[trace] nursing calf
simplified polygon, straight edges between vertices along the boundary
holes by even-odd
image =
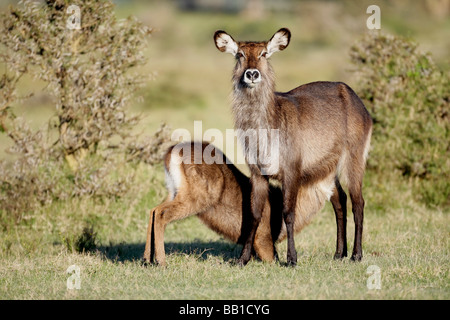
[[[251,211],[251,186],[250,179],[238,170],[233,164],[229,163],[221,151],[209,144],[192,142],[177,145],[170,148],[166,153],[164,161],[168,194],[167,199],[151,210],[147,234],[147,239],[144,255],[144,262],[166,265],[164,245],[164,231],[167,224],[173,221],[196,215],[211,229],[235,243],[244,244],[248,237],[253,225],[253,219]],[[282,215],[283,209],[283,196],[280,188],[270,185],[268,198],[264,204],[262,218],[256,231],[253,247],[256,254],[262,261],[273,261],[277,257],[275,243],[286,238],[287,234]],[[295,210],[294,232],[298,232],[311,221],[312,217],[322,208],[326,200],[330,198],[339,204],[340,187],[330,191],[327,187],[335,182],[333,177],[327,180],[311,185],[298,194],[299,200]],[[203,157],[199,160],[194,158],[199,154],[203,155],[206,148],[210,148],[206,153],[217,159],[221,160],[208,165]],[[342,254],[342,250],[347,248],[345,242],[345,247],[337,246],[337,254]],[[338,233],[343,231],[338,229]]]

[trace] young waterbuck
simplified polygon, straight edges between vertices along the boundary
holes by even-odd
[[[232,164],[227,159],[219,149],[205,143],[192,142],[179,144],[168,149],[164,161],[168,196],[166,200],[151,210],[147,233],[147,239],[144,255],[144,262],[165,265],[164,236],[164,229],[168,223],[196,214],[208,227],[235,243],[244,244],[252,228],[252,222],[253,218],[250,210],[251,192],[250,179],[242,173]],[[270,185],[268,198],[263,205],[263,217],[256,232],[254,243],[254,251],[262,261],[273,261],[276,257],[275,243],[286,238],[286,227],[282,220],[283,204],[283,199],[281,191],[278,187]],[[302,206],[296,206],[295,232],[299,232],[323,206],[327,198],[327,194],[319,189],[310,188],[299,196]],[[196,153],[201,155],[200,161],[195,161]],[[205,159],[204,155],[215,160]]]
[[[215,31],[214,38],[216,46],[221,52],[227,52],[236,57],[236,63],[232,77],[233,87],[233,99],[232,106],[236,128],[242,132],[258,129],[277,129],[279,136],[278,150],[267,151],[267,139],[259,139],[255,147],[249,146],[245,137],[240,139],[251,173],[251,209],[253,220],[252,227],[245,242],[239,262],[244,265],[250,260],[253,242],[259,224],[264,218],[263,209],[268,197],[269,179],[275,179],[281,183],[283,196],[283,215],[287,230],[288,245],[287,260],[289,265],[296,265],[297,259],[294,238],[295,207],[305,205],[299,196],[310,189],[323,191],[329,195],[336,214],[337,228],[337,244],[335,258],[341,258],[347,255],[346,240],[346,195],[341,186],[340,181],[347,185],[351,200],[355,226],[355,235],[352,260],[360,260],[362,255],[363,208],[362,183],[366,159],[368,153],[372,128],[372,120],[361,100],[349,86],[340,82],[316,82],[302,85],[286,93],[275,92],[274,72],[268,60],[273,53],[283,50],[289,45],[291,34],[287,28],[281,28],[268,42],[246,42],[236,41],[224,31]],[[267,172],[257,156],[269,153],[276,154],[277,170]]]

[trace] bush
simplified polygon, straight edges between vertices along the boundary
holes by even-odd
[[[129,162],[144,161],[150,164],[159,161],[168,137],[167,127],[162,127],[155,139],[147,138],[141,142],[132,131],[141,118],[129,114],[128,109],[136,90],[149,79],[135,71],[147,62],[143,55],[151,30],[132,17],[119,21],[115,15],[111,1],[85,0],[48,0],[44,2],[26,1],[2,14],[0,21],[0,61],[5,67],[5,72],[0,78],[0,131],[11,139],[13,145],[8,151],[16,155],[14,160],[0,162],[0,211],[14,214],[19,221],[23,213],[32,211],[35,206],[50,203],[56,199],[64,199],[74,196],[120,196],[129,191],[135,173]],[[16,87],[24,75],[32,77],[36,81],[45,84],[45,91],[52,96],[55,106],[55,115],[48,120],[48,124],[44,129],[32,131],[25,120],[15,116],[13,105],[26,100],[17,96]],[[66,24],[72,13],[67,11],[70,4],[80,7],[81,19],[81,29],[69,29]]]
[[[357,68],[356,73],[359,85],[356,89],[374,118],[374,126],[371,155],[367,167],[382,179],[387,179],[394,171],[402,182],[409,182],[417,199],[431,206],[450,206],[450,200],[450,123],[449,106],[450,94],[449,75],[438,69],[429,53],[421,53],[417,44],[409,40],[390,35],[371,33],[351,47],[350,56]],[[394,183],[391,179],[387,183]]]
[[[93,250],[97,248],[97,234],[92,226],[85,226],[80,234],[62,238],[64,244],[68,252],[73,253],[73,252],[82,253],[86,253]]]

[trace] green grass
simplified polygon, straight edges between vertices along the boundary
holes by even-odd
[[[139,179],[128,196],[121,199],[74,199],[54,203],[35,212],[26,213],[20,224],[14,224],[6,212],[0,213],[0,299],[450,299],[449,260],[450,211],[426,208],[414,203],[407,185],[399,188],[395,181],[382,181],[371,173],[366,177],[364,190],[367,205],[365,213],[363,248],[364,256],[362,263],[333,260],[336,233],[334,216],[330,204],[296,238],[296,247],[299,253],[298,266],[294,268],[285,267],[286,243],[277,244],[281,263],[268,264],[252,260],[244,269],[234,265],[242,247],[230,243],[208,229],[194,216],[167,226],[165,238],[168,267],[143,267],[140,262],[144,249],[149,210],[165,197],[162,166],[152,168],[141,166],[137,170]],[[133,104],[133,110],[144,114],[146,118],[136,130],[151,134],[163,120],[173,128],[184,128],[193,131],[193,120],[203,120],[203,131],[209,128],[233,128],[230,104],[232,57],[217,52],[211,36],[216,29],[225,29],[238,38],[262,40],[284,25],[292,29],[293,38],[289,49],[272,58],[278,89],[284,91],[302,83],[318,80],[341,80],[353,85],[348,55],[349,45],[365,32],[364,28],[354,28],[354,17],[343,14],[345,8],[337,9],[334,20],[312,14],[274,15],[261,20],[247,21],[241,16],[205,13],[180,13],[163,4],[154,6],[118,7],[119,16],[135,13],[149,25],[157,29],[150,41],[148,52],[149,62],[143,73],[157,72],[157,76],[142,91],[143,101]],[[396,13],[382,8],[383,28],[414,35],[429,50],[436,50],[438,63],[448,68],[447,52],[449,35],[448,20],[434,22],[422,18],[424,30],[416,27],[415,13],[399,21],[395,19]],[[52,112],[51,100],[30,80],[25,79],[21,86],[21,94],[36,90],[38,95],[15,111],[30,120],[34,129],[44,125]],[[83,253],[70,252],[66,240],[79,238],[85,226],[93,227],[96,234],[96,249]],[[81,290],[67,290],[67,268],[75,264],[81,268]],[[377,265],[381,270],[381,290],[369,290],[366,285],[369,276],[366,272],[369,265]],[[354,228],[350,209],[348,223],[348,245],[351,254]],[[360,10],[351,3],[364,27],[367,4]],[[1,157],[9,139],[0,135]]]
[[[138,236],[123,232],[99,244],[96,251],[84,254],[69,253],[64,245],[45,240],[30,243],[21,235],[16,234],[21,247],[2,257],[0,267],[0,292],[3,299],[63,299],[67,298],[88,299],[446,299],[450,297],[448,270],[448,215],[437,212],[406,212],[402,210],[393,211],[386,215],[375,215],[368,210],[365,225],[364,251],[365,257],[361,263],[353,263],[348,260],[334,262],[331,257],[334,249],[334,219],[330,210],[326,210],[306,229],[295,238],[299,252],[298,267],[289,268],[277,263],[270,264],[252,260],[244,269],[233,264],[241,248],[225,241],[207,229],[194,217],[169,225],[166,232],[167,267],[142,267],[140,260],[143,252],[145,236],[143,214]],[[66,288],[67,275],[65,269],[74,264],[81,268],[81,289],[72,291]],[[368,290],[366,283],[369,276],[366,272],[369,265],[378,265],[381,270],[381,290]],[[281,259],[285,261],[286,246],[283,242],[278,247]]]
[[[52,205],[41,212],[31,214],[19,225],[9,224],[3,219],[4,229],[0,236],[0,296],[4,299],[449,299],[449,213],[408,204],[398,208],[378,209],[372,206],[370,195],[367,202],[363,245],[364,257],[361,263],[332,260],[335,243],[335,224],[333,212],[329,204],[296,238],[296,247],[299,253],[297,268],[283,266],[286,259],[286,242],[277,245],[281,263],[265,263],[253,259],[244,269],[234,264],[240,253],[241,247],[227,241],[208,229],[195,216],[168,225],[164,236],[168,267],[142,266],[141,261],[145,243],[148,211],[165,197],[160,167],[149,170],[144,169],[134,197],[102,203],[92,199],[76,200]],[[80,235],[84,226],[91,226],[97,234],[95,249],[84,253],[71,252],[65,243],[64,238]],[[68,290],[66,284],[69,275],[65,272],[70,265],[79,265],[81,272],[81,290]],[[381,290],[367,289],[367,269],[371,264],[381,268]],[[348,244],[351,252],[354,228],[350,212],[348,221]]]

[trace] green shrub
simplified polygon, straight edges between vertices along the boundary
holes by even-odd
[[[63,237],[63,242],[68,252],[86,253],[87,252],[96,249],[97,245],[97,234],[92,226],[85,226],[80,234],[67,237]]]
[[[385,179],[385,183],[395,183],[390,178],[394,172],[401,182],[410,184],[415,198],[431,206],[450,206],[450,121],[449,108],[450,94],[449,75],[438,69],[429,53],[423,53],[418,49],[418,45],[412,41],[395,36],[376,33],[370,33],[352,46],[350,54],[352,61],[357,66],[356,73],[359,85],[356,89],[374,118],[374,127],[371,153],[367,167],[376,173],[380,179]]]
[[[145,26],[134,18],[120,20],[116,18],[112,2],[93,0],[48,0],[43,2],[35,1],[25,1],[1,14],[0,23],[0,62],[3,66],[4,74],[0,76],[0,132],[11,139],[12,146],[8,151],[16,156],[11,161],[0,160],[0,214],[13,214],[19,222],[24,213],[30,212],[38,205],[48,204],[55,200],[76,196],[107,196],[118,197],[129,191],[135,172],[129,163],[139,161],[150,163],[159,161],[168,139],[168,130],[163,126],[156,137],[141,140],[131,132],[141,118],[129,113],[130,104],[135,93],[149,78],[136,71],[147,62],[143,54],[151,29]],[[44,84],[45,92],[51,96],[54,103],[54,115],[49,119],[46,127],[39,130],[31,130],[26,120],[15,116],[14,106],[27,100],[18,96],[16,88],[24,75]],[[79,29],[68,28],[67,23],[73,12],[67,11],[72,4],[80,8],[81,22]]]

